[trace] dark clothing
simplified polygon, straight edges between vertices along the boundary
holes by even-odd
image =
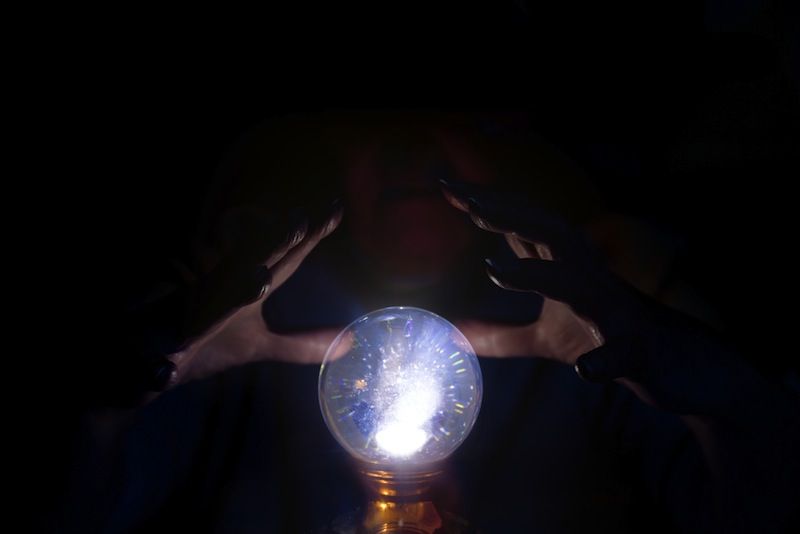
[[[482,359],[484,398],[478,421],[463,446],[448,460],[446,486],[448,509],[484,532],[652,532],[701,529],[696,511],[701,509],[705,465],[695,439],[678,417],[647,407],[620,385],[588,385],[566,366],[534,358]],[[77,487],[70,513],[80,523],[91,517],[103,523],[107,532],[315,532],[363,505],[364,494],[349,456],[335,441],[322,420],[317,395],[318,367],[266,362],[238,368],[167,393],[143,409],[125,438],[124,455],[114,461],[113,491],[86,498],[91,487]],[[344,324],[382,302],[348,297],[348,285],[337,279],[324,257],[312,257],[289,282],[267,301],[265,313],[270,325],[285,328]],[[507,292],[488,284],[461,299],[460,306],[523,317],[536,312],[538,297]],[[419,305],[419,301],[385,303]],[[449,318],[447,310],[433,309]]]

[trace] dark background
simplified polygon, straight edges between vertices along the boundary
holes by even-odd
[[[773,374],[795,366],[793,313],[783,308],[793,303],[796,199],[791,192],[800,173],[800,104],[798,100],[797,7],[770,1],[598,2],[591,8],[568,2],[533,3],[520,0],[473,7],[401,3],[380,7],[270,7],[259,13],[220,13],[216,11],[101,13],[87,31],[74,26],[48,50],[47,79],[37,98],[48,116],[35,124],[49,142],[36,153],[58,171],[48,179],[46,209],[53,217],[48,275],[59,280],[54,312],[64,330],[59,354],[47,354],[54,386],[47,380],[44,388],[70,403],[106,374],[95,356],[112,342],[101,334],[105,307],[144,282],[144,266],[187,251],[208,186],[225,151],[243,132],[269,118],[330,109],[404,109],[523,110],[531,117],[537,131],[581,165],[616,210],[650,222],[681,241],[681,272],[722,315],[724,328],[763,370]],[[53,443],[69,443],[71,418],[56,416],[42,433]],[[57,446],[40,468],[47,480],[57,480],[64,459]]]
[[[723,323],[759,350],[780,338],[787,326],[775,305],[792,279],[783,277],[793,242],[795,200],[789,192],[800,174],[798,160],[800,103],[798,99],[796,8],[773,2],[695,2],[643,3],[630,1],[586,7],[571,3],[497,2],[471,8],[405,3],[400,6],[277,9],[249,16],[250,26],[221,16],[210,22],[152,17],[119,21],[132,27],[107,28],[104,39],[88,44],[97,60],[70,73],[78,92],[64,105],[77,106],[76,135],[86,138],[79,150],[86,168],[95,167],[101,182],[76,172],[73,192],[85,185],[104,194],[98,202],[91,202],[87,233],[100,235],[105,249],[122,255],[114,266],[135,277],[141,262],[174,255],[194,232],[207,187],[224,153],[243,132],[269,118],[330,109],[404,109],[523,110],[529,114],[533,128],[584,168],[615,211],[639,217],[675,236],[682,245],[682,274],[725,315]],[[781,344],[769,348],[764,358],[783,359]]]

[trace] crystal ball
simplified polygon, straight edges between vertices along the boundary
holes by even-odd
[[[472,428],[479,412],[482,395],[482,379],[478,360],[468,340],[454,325],[434,313],[414,307],[390,307],[371,312],[357,319],[341,332],[328,349],[321,367],[319,379],[319,400],[325,422],[336,439],[353,457],[366,463],[396,467],[433,464],[445,458],[458,448]]]

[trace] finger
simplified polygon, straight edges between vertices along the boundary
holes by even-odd
[[[605,344],[579,357],[575,364],[575,371],[582,378],[590,382],[608,382],[619,378],[635,376],[638,372],[635,361],[631,356],[630,347],[626,344],[616,342]]]
[[[313,230],[309,231],[309,219],[304,215],[295,218],[288,224],[283,224],[283,228],[278,233],[272,232],[272,240],[277,235],[281,235],[279,247],[273,249],[266,261],[266,265],[241,263],[241,258],[230,258],[218,266],[194,288],[189,302],[188,317],[190,317],[184,338],[190,340],[199,337],[243,306],[264,298],[270,290],[276,289],[292,274],[302,260],[321,238],[333,231],[341,219],[341,203],[333,203],[320,223]]]
[[[568,229],[565,223],[556,216],[534,208],[523,198],[512,193],[493,190],[483,185],[440,179],[440,183],[446,198],[456,207],[465,211],[477,211],[476,215],[486,224],[488,230],[494,227],[504,227],[507,233],[513,231],[521,231],[532,223],[553,228],[559,235]]]
[[[264,261],[264,265],[271,269],[276,264],[293,248],[301,243],[307,234],[309,229],[309,223],[307,218],[303,218],[303,220],[295,226],[290,228],[285,234],[280,243],[272,249]]]
[[[292,248],[276,263],[271,267],[272,279],[270,291],[276,290],[291,277],[306,257],[318,244],[323,239],[331,234],[339,225],[343,216],[343,209],[340,203],[335,203],[332,207],[332,213],[313,229],[308,232],[301,242]]]
[[[447,202],[457,209],[464,212],[469,212],[469,207],[466,198],[463,198],[453,191],[452,187],[449,182],[445,181],[444,179],[440,179],[441,190]]]
[[[445,197],[453,206],[462,211],[469,212],[468,199],[478,194],[489,194],[489,189],[485,186],[470,183],[451,180],[446,180],[440,177],[439,181],[442,191]]]
[[[316,225],[316,232],[320,234],[322,238],[326,237],[332,233],[338,226],[341,221],[343,214],[342,200],[336,199],[328,207],[324,212],[321,218],[322,222]],[[305,226],[299,227],[295,234],[290,234],[291,238],[281,250],[278,250],[270,256],[266,263],[268,267],[272,268],[295,247],[300,245],[304,240],[306,236],[315,231],[309,221],[314,219],[305,218]]]
[[[218,267],[191,289],[184,305],[188,307],[185,313],[187,320],[183,336],[185,342],[205,334],[210,328],[246,305],[254,302],[266,295],[272,283],[272,274],[264,265],[246,266],[225,264]]]
[[[520,239],[516,234],[505,234],[505,239],[507,243],[516,256],[521,259],[530,258],[546,260],[553,260],[553,253],[547,245],[539,243],[533,243]]]
[[[479,227],[490,232],[515,235],[521,241],[533,244],[540,248],[545,248],[548,252],[537,255],[543,259],[552,259],[554,249],[560,255],[576,253],[578,235],[559,217],[534,208],[517,195],[493,191],[484,186],[469,183],[440,180],[443,193],[448,202],[456,208],[469,213],[472,220]]]
[[[131,369],[126,369],[128,375],[120,379],[136,385],[136,391],[157,392],[163,391],[173,386],[177,383],[178,377],[177,366],[163,355],[153,355],[144,357],[140,365],[135,366]]]
[[[484,196],[473,196],[468,199],[469,213],[472,220],[480,228],[490,232],[516,236],[518,240],[543,247],[548,251],[547,255],[552,259],[554,250],[561,256],[569,255],[574,256],[576,251],[576,235],[560,220],[554,216],[524,205],[520,205],[518,201],[504,201]]]
[[[505,239],[507,243],[516,256],[521,259],[528,258],[538,258],[538,256],[533,245],[520,239],[513,234],[506,234]]]
[[[607,281],[599,279],[590,271],[578,270],[573,266],[554,261],[534,259],[505,259],[499,260],[487,260],[487,274],[494,283],[503,289],[535,292],[550,300],[565,304],[586,322],[599,327],[591,336],[600,338],[599,332],[611,332],[623,327],[629,318],[619,313],[626,308]],[[615,311],[615,307],[621,308]]]
[[[491,280],[501,288],[517,291],[529,291],[538,293],[546,297],[571,304],[579,304],[597,296],[595,286],[585,272],[577,272],[571,267],[559,262],[529,258],[525,259],[486,259],[487,273]]]
[[[224,251],[220,262],[247,265],[265,264],[271,266],[305,237],[310,223],[307,213],[300,209],[294,209],[282,214],[266,213],[253,207],[241,207],[227,213],[221,221],[217,230],[217,237]]]
[[[277,264],[286,254],[303,241],[308,232],[309,220],[303,212],[296,211],[278,221],[254,210],[239,210],[236,215],[228,220],[226,231],[236,230],[238,234],[235,244],[226,257],[207,275],[188,291],[185,314],[187,321],[183,338],[184,343],[199,336],[243,306],[264,297],[274,283],[272,274],[269,268]]]

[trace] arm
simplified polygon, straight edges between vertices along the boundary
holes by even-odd
[[[127,526],[138,517],[119,518],[119,510],[124,514],[144,513],[163,504],[188,471],[199,443],[210,424],[202,416],[214,410],[214,400],[206,394],[209,388],[195,382],[236,366],[263,360],[278,360],[298,363],[319,362],[335,332],[315,332],[290,336],[273,333],[260,315],[263,302],[292,275],[313,248],[336,228],[343,214],[337,205],[324,212],[294,221],[273,220],[266,226],[250,225],[240,230],[249,237],[245,246],[230,246],[214,268],[192,284],[148,301],[134,312],[137,318],[119,322],[127,329],[119,332],[118,345],[127,350],[129,363],[114,374],[104,373],[104,381],[93,390],[109,393],[95,398],[82,415],[74,449],[68,491],[55,515],[74,530],[93,530],[113,518]],[[164,420],[181,419],[182,425],[163,424],[165,435],[143,435],[152,443],[143,447],[130,444],[131,437],[142,433],[130,432],[141,418],[154,416]],[[125,472],[127,455],[137,454],[136,472]],[[167,389],[181,387],[181,395],[156,399]],[[193,399],[186,414],[186,402],[175,402],[180,397]],[[112,361],[117,352],[109,351],[106,358]],[[167,370],[162,374],[152,372],[160,367]]]
[[[606,270],[582,239],[561,221],[517,200],[467,184],[444,184],[444,195],[454,207],[466,212],[480,229],[502,234],[518,258],[511,261],[488,261],[487,273],[496,284],[508,290],[537,292],[544,297],[543,314],[531,325],[516,326],[469,323],[461,326],[480,354],[500,356],[523,354],[549,358],[573,366],[584,379],[596,382],[616,381],[645,403],[681,417],[701,447],[708,477],[699,472],[694,483],[709,486],[706,511],[714,528],[731,531],[780,530],[789,526],[800,498],[795,480],[800,479],[800,463],[792,451],[800,450],[800,433],[796,415],[800,410],[796,394],[766,380],[744,361],[727,343],[695,321],[648,298]],[[672,492],[675,499],[689,499],[688,495]],[[687,503],[670,503],[683,508]]]
[[[311,332],[296,336],[283,336],[272,332],[260,315],[264,301],[288,279],[317,244],[337,227],[342,216],[340,205],[336,203],[325,209],[292,216],[274,217],[251,210],[242,210],[234,216],[238,221],[226,225],[233,236],[219,247],[219,257],[205,273],[190,276],[191,282],[175,285],[153,297],[145,296],[114,322],[118,327],[112,334],[106,361],[116,355],[103,378],[93,385],[98,393],[91,401],[91,407],[134,407],[153,399],[162,391],[252,361],[275,359],[302,363],[320,361],[334,332]]]

